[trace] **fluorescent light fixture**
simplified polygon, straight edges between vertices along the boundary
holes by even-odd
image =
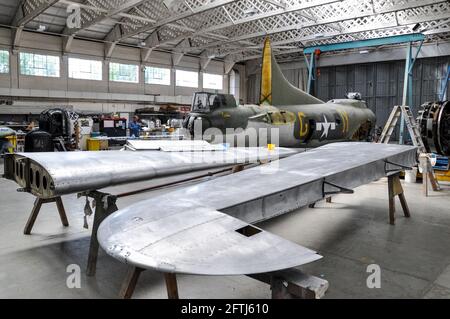
[[[44,32],[45,31],[47,27],[44,25],[39,25],[37,29],[37,31],[42,32]]]
[[[248,9],[244,11],[244,15],[247,17],[255,15],[257,12],[258,14],[258,10],[255,8],[252,8]]]
[[[369,53],[369,50],[360,50],[359,53],[361,54],[365,54]]]

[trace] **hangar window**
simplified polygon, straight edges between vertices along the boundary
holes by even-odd
[[[145,70],[145,83],[150,84],[166,85],[170,85],[171,82],[170,69],[165,68],[151,67],[146,67]]]
[[[102,80],[102,62],[95,60],[89,60],[74,58],[69,58],[69,77],[74,79],[97,80]]]
[[[186,71],[180,70],[176,70],[176,86],[198,88],[198,72]]]
[[[112,81],[120,82],[137,83],[139,82],[139,66],[137,65],[132,65],[116,63],[110,63],[109,68],[109,79]]]
[[[0,73],[9,73],[9,52],[7,51],[0,50]]]
[[[60,59],[58,56],[44,55],[20,52],[20,70],[22,75],[40,76],[49,77],[60,77]]]
[[[203,73],[203,88],[208,89],[222,90],[223,88],[223,76],[218,74],[215,74]]]

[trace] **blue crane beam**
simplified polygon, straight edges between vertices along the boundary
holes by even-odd
[[[412,33],[414,34],[409,34],[378,38],[374,39],[371,39],[354,41],[338,43],[315,46],[305,47],[303,51],[305,55],[313,53],[317,48],[322,52],[326,52],[359,48],[370,47],[385,45],[390,45],[410,42],[421,41],[425,39],[424,35],[420,33]]]

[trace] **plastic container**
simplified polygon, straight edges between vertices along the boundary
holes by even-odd
[[[417,179],[417,169],[418,168],[414,167],[410,170],[406,170],[405,173],[405,183],[416,183]]]

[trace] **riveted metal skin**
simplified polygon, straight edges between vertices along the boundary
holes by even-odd
[[[139,268],[154,269],[165,272],[204,275],[235,275],[261,273],[294,267],[316,260],[321,257],[313,251],[266,232],[249,224],[269,219],[315,202],[323,198],[327,193],[341,189],[351,189],[399,171],[416,163],[416,147],[400,145],[348,142],[330,144],[257,167],[177,190],[139,202],[118,211],[106,218],[99,227],[98,235],[99,243],[108,254],[121,261]]]
[[[22,189],[42,198],[51,198],[67,194],[91,190],[97,190],[105,187],[179,174],[187,173],[193,171],[238,164],[254,163],[260,161],[273,160],[296,153],[292,150],[280,148],[271,151],[266,148],[231,148],[217,151],[185,151],[181,152],[173,151],[140,151],[136,152],[126,151],[93,152],[25,153],[10,154],[5,157],[5,172],[4,177],[15,181]]]

